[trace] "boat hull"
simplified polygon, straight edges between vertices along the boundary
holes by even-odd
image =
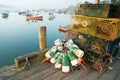
[[[26,20],[43,20],[43,16],[26,16]]]

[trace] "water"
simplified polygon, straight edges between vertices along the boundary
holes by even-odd
[[[46,26],[47,28],[47,47],[49,47],[53,45],[55,40],[59,38],[59,39],[63,39],[65,36],[65,34],[58,31],[58,26],[61,25],[65,26],[69,24],[70,22],[70,17],[69,15],[61,14],[55,14],[55,19],[50,21],[49,19],[48,21],[48,14],[46,13],[41,13],[42,16],[43,14],[43,21],[34,22],[28,21],[26,21],[25,16],[19,15],[16,13],[10,13],[8,18],[6,19],[2,19],[0,15],[0,66],[9,65],[14,63],[14,59],[19,56],[30,53],[34,51],[40,50],[39,49],[39,45],[38,30],[40,26]]]

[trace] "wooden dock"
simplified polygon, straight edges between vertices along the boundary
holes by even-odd
[[[72,70],[74,71],[68,73],[64,73],[60,70],[62,69],[56,69],[54,68],[54,64],[49,63],[51,62],[46,62],[42,64],[38,63],[36,63],[33,65],[29,67],[31,68],[27,69],[28,68],[21,70],[23,69],[15,69],[15,65],[1,67],[0,70],[0,80],[120,80],[120,60],[115,60],[112,65],[113,69],[114,70],[109,70],[106,68],[105,68],[100,72],[94,70],[87,64],[88,71],[87,69],[87,71],[83,70],[84,69],[80,66],[79,68],[81,69]]]

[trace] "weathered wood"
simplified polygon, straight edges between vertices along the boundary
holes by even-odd
[[[54,74],[53,74],[43,80],[60,80],[64,78],[66,76],[70,74],[68,73],[63,73],[61,70],[59,71]]]
[[[86,70],[81,69],[80,70],[76,70],[63,79],[61,80],[81,80],[79,79],[85,77],[85,75],[89,73],[90,70],[84,71]]]
[[[108,70],[105,74],[104,72],[104,76],[103,74],[98,80],[115,80],[117,76],[120,72],[120,60],[117,60],[113,65],[113,70]]]
[[[54,68],[53,66],[50,66],[44,70],[40,72],[40,71],[26,79],[24,80],[42,80],[52,75],[53,74],[54,74],[58,71],[60,70]]]
[[[45,26],[41,26],[39,30],[39,42],[40,50],[47,48],[46,47],[46,27]]]
[[[14,68],[16,66],[14,65],[9,65],[11,66],[5,65],[7,66],[0,67],[0,74],[3,72],[7,71]]]
[[[84,76],[84,73],[85,75],[88,71],[81,70],[77,70],[73,72],[67,76],[63,79],[61,80],[74,80],[72,79],[76,80],[80,80],[81,75],[82,76]]]
[[[31,76],[42,71],[43,71],[48,68],[52,66],[50,63],[45,63],[43,64],[34,66],[31,68],[27,70],[21,70],[23,71],[16,72],[16,74],[13,73],[13,74],[8,77],[7,78],[7,79],[14,80],[23,80],[30,77]],[[16,71],[18,71],[17,69]],[[5,73],[4,75],[6,75]]]
[[[118,74],[116,80],[120,80],[120,72],[119,75]]]
[[[31,64],[29,65],[33,65],[35,63],[39,62],[43,60],[45,56],[44,54],[46,53],[49,48],[46,48],[46,49],[34,52],[21,56],[20,56],[16,58],[15,57],[15,62],[16,68],[19,68],[24,67],[27,60],[25,59],[27,58],[29,63]]]
[[[61,69],[56,69],[54,68],[54,64],[52,64],[48,62],[41,64],[39,63],[31,66],[30,69],[20,70],[13,70],[14,65],[12,68],[12,66],[8,66],[1,68],[0,69],[1,73],[0,74],[0,80],[120,80],[120,60],[116,60],[113,64],[112,67],[113,65],[113,70],[108,70],[105,68],[102,70],[104,71],[98,72],[90,68],[88,64],[87,67],[87,71],[83,70],[83,67],[82,69],[80,65],[80,70],[74,70],[73,72],[65,73],[62,72]]]
[[[0,74],[0,80],[6,80],[11,76],[13,76],[19,72],[20,71],[16,71],[11,69],[12,70],[8,70]]]
[[[100,72],[99,72],[95,70],[92,70],[88,73],[90,74],[84,75],[86,76],[82,78],[81,76],[80,80],[98,80],[99,77],[106,72],[106,67],[105,69]]]

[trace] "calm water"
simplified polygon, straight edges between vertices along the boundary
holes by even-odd
[[[48,47],[53,45],[54,40],[59,39],[57,38],[63,39],[65,35],[63,34],[65,33],[60,33],[58,30],[58,26],[61,25],[65,26],[69,24],[70,22],[70,17],[69,15],[61,14],[55,14],[56,19],[49,21],[48,18],[48,14],[46,13],[41,13],[42,16],[43,14],[43,21],[34,22],[28,21],[26,21],[25,16],[19,15],[16,13],[10,13],[8,18],[6,19],[2,19],[0,15],[0,66],[9,65],[14,63],[14,58],[34,51],[39,50],[39,45],[38,30],[40,26],[46,26],[47,28],[47,45]]]

